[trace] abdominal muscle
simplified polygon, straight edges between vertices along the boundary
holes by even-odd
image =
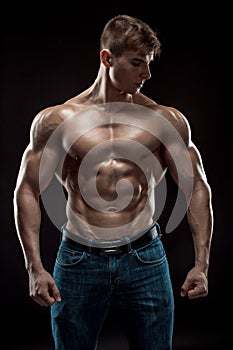
[[[87,239],[104,240],[113,240],[135,235],[144,230],[152,224],[154,211],[153,204],[153,181],[150,181],[150,177],[136,164],[128,160],[111,158],[94,167],[90,167],[79,174],[79,167],[71,161],[77,170],[67,171],[66,188],[68,193],[67,210],[67,221],[66,228],[70,231]]]

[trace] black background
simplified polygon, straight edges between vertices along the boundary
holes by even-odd
[[[203,8],[202,3],[192,2],[181,4],[158,4],[144,1],[140,4],[123,2],[111,3],[72,5],[67,2],[50,8],[37,3],[32,8],[12,7],[2,11],[1,34],[1,151],[1,252],[0,256],[1,278],[1,340],[0,349],[53,349],[50,328],[49,309],[40,307],[28,297],[28,277],[24,267],[23,257],[14,226],[12,201],[14,188],[22,153],[29,140],[29,129],[33,118],[37,112],[45,107],[63,102],[89,86],[95,79],[99,66],[99,37],[105,23],[114,15],[126,13],[140,18],[156,29],[162,44],[162,57],[151,65],[152,78],[145,84],[142,92],[161,104],[173,106],[181,110],[188,119],[192,129],[192,138],[201,152],[206,173],[213,192],[213,205],[215,220],[209,275],[209,297],[191,301],[180,298],[179,291],[188,270],[193,264],[193,249],[186,218],[173,233],[163,237],[169,261],[174,290],[176,306],[174,338],[174,350],[187,349],[227,349],[233,345],[229,318],[232,314],[232,217],[231,208],[232,184],[231,161],[232,157],[231,96],[231,65],[230,8],[223,2]],[[117,310],[111,310],[103,327],[98,350],[127,350],[127,344],[120,326],[120,316]],[[59,233],[42,209],[41,247],[43,263],[51,272],[59,242]],[[171,200],[161,218],[161,225],[165,224],[171,207]],[[171,198],[175,196],[175,188],[168,178]]]

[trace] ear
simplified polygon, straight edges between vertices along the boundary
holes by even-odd
[[[101,62],[105,65],[105,67],[109,68],[111,66],[112,62],[112,55],[110,51],[111,50],[106,49],[102,49],[100,52],[100,58]]]

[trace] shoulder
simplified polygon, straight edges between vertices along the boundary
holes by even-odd
[[[64,104],[52,106],[47,107],[37,113],[32,122],[30,130],[30,143],[36,148],[41,148],[47,142],[49,138],[56,129],[62,124],[64,120],[70,117],[74,112],[74,105],[64,103]]]
[[[174,127],[187,145],[188,144],[189,144],[191,136],[191,132],[190,125],[187,118],[181,111],[174,107],[161,105],[157,105],[156,109],[159,114],[172,126],[171,131]]]
[[[149,108],[155,112],[155,116],[159,116],[165,133],[170,133],[175,129],[179,134],[182,138],[185,143],[189,144],[191,137],[191,132],[190,125],[186,116],[178,109],[172,106],[168,106],[156,103],[155,101],[149,98],[142,94],[139,95],[135,102],[141,104],[145,107]]]

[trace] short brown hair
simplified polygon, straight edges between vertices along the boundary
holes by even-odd
[[[118,15],[109,20],[105,26],[102,32],[100,39],[100,49],[109,49],[115,57],[121,56],[122,53],[127,50],[131,51],[134,50],[141,50],[146,55],[150,53],[154,53],[154,57],[160,54],[161,44],[157,36],[157,34],[149,25],[145,23],[141,20],[131,16],[125,15]]]

